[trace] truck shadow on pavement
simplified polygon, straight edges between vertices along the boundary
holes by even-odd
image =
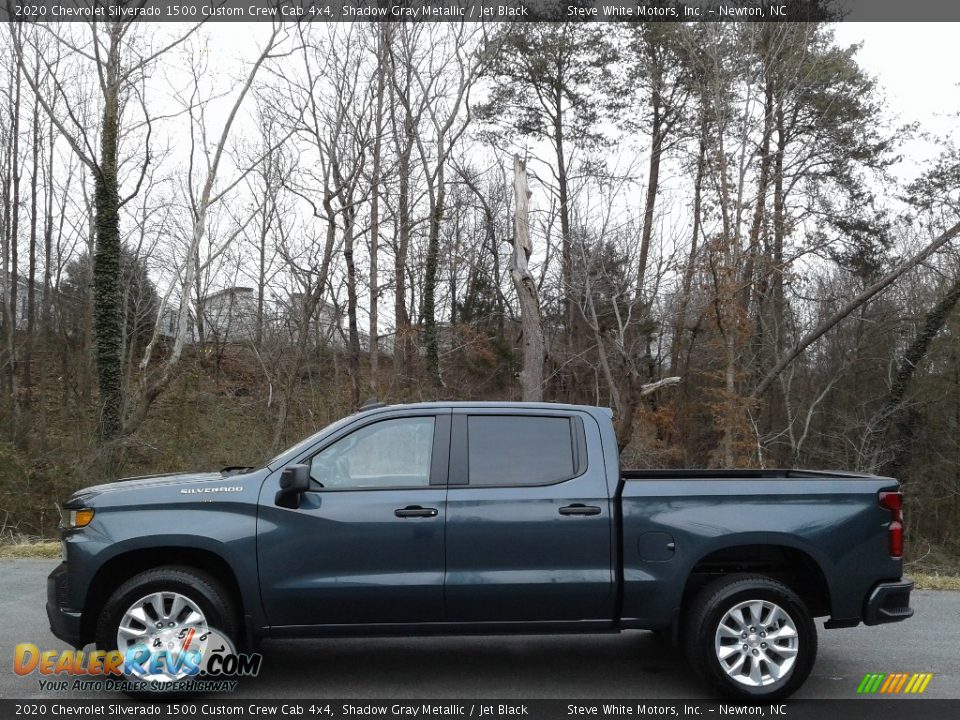
[[[648,697],[680,697],[703,691],[689,678],[678,649],[668,641],[648,632],[633,632],[617,635],[512,636],[428,638],[386,638],[265,641],[260,649],[265,659],[258,679],[241,683],[238,694],[254,693],[259,697],[344,697],[427,698],[488,696],[526,698],[635,697],[639,691]]]

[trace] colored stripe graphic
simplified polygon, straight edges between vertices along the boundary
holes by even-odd
[[[910,676],[910,674],[903,673],[896,684],[895,688],[890,691],[896,693],[900,693],[904,685]]]
[[[882,694],[886,694],[899,676],[895,673],[889,675],[881,687],[879,692]]]
[[[857,689],[857,693],[862,694],[870,694],[875,693],[879,686],[879,682],[883,679],[884,675],[875,673],[867,673],[864,677]]]
[[[924,692],[932,679],[932,673],[866,673],[855,691],[859,694],[920,694]]]

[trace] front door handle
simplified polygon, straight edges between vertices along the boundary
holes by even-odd
[[[438,514],[438,510],[434,508],[424,508],[418,505],[407,506],[407,507],[395,510],[394,515],[399,518],[424,517],[436,517]]]
[[[601,508],[596,506],[589,506],[578,503],[577,503],[559,508],[559,514],[564,516],[577,515],[589,516],[598,515],[601,513]]]

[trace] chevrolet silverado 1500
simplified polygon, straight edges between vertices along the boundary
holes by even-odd
[[[53,633],[79,648],[94,641],[100,650],[126,650],[213,628],[247,644],[266,637],[503,633],[658,631],[682,644],[692,669],[720,694],[757,699],[787,697],[804,682],[816,658],[818,616],[831,628],[909,619],[911,583],[902,578],[901,486],[893,479],[852,473],[793,470],[621,470],[610,410],[585,406],[514,403],[432,403],[371,407],[338,421],[256,469],[234,468],[219,472],[137,478],[87,488],[72,495],[62,509],[63,562],[49,577],[47,610]]]

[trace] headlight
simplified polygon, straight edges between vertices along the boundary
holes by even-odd
[[[71,530],[82,528],[86,526],[93,520],[95,512],[92,508],[69,509],[65,508],[61,508],[61,516],[60,529]]]

